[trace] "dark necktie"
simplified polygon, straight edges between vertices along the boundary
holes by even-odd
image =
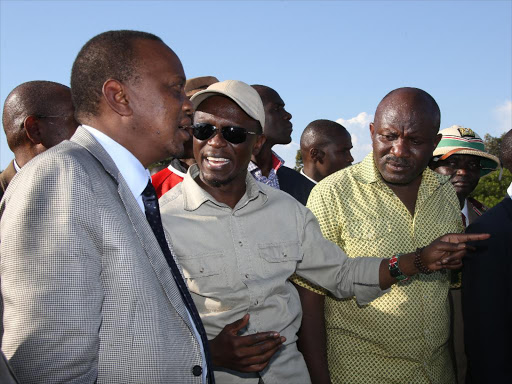
[[[201,338],[204,349],[208,372],[209,383],[214,384],[213,372],[211,362],[207,336],[195,305],[185,282],[168,246],[165,236],[160,215],[159,206],[155,190],[151,182],[149,182],[142,194],[142,197],[145,209],[146,216],[149,223],[171,270],[173,276],[182,298]]]
[[[465,214],[461,212],[461,216],[464,228],[468,227],[467,226],[467,220],[465,215],[463,215]]]

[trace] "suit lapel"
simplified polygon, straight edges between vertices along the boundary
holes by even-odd
[[[171,271],[149,224],[146,218],[123,177],[116,166],[113,160],[105,150],[86,129],[79,127],[71,140],[87,149],[102,165],[118,186],[118,194],[126,210],[129,219],[149,260],[166,295],[176,310],[191,330],[193,329],[179,290],[175,282]],[[176,261],[174,253],[173,256]]]

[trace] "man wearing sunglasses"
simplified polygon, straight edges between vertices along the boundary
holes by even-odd
[[[15,157],[4,171],[0,175],[0,200],[8,185],[17,172],[29,161],[37,155],[63,141],[71,138],[78,126],[74,118],[74,110],[69,87],[50,81],[31,81],[19,85],[10,92],[5,101],[3,111],[2,121],[8,144]]]
[[[477,186],[481,177],[495,170],[499,164],[499,159],[495,156],[486,152],[483,141],[478,134],[471,129],[455,125],[438,132],[443,136],[435,150],[429,165],[431,169],[440,174],[449,176],[451,182],[455,189],[460,203],[462,220],[465,227],[472,223],[485,212],[489,209],[476,199],[469,196]],[[454,347],[456,375],[458,383],[462,384],[466,382],[466,372],[467,362],[464,350],[464,331],[462,315],[461,291],[459,287],[450,289],[450,296],[452,308],[452,335]]]
[[[169,241],[180,263],[209,338],[217,383],[310,383],[308,370],[296,344],[302,313],[300,300],[297,291],[288,279],[294,273],[326,288],[338,297],[356,296],[359,304],[365,304],[380,296],[396,281],[397,274],[389,269],[389,259],[363,258],[349,260],[339,247],[323,238],[317,221],[311,212],[289,195],[255,180],[246,168],[252,156],[257,155],[266,140],[261,131],[265,123],[265,114],[259,94],[245,83],[231,80],[215,84],[190,98],[195,108],[193,136],[194,155],[197,163],[190,167],[184,181],[160,198],[163,225]],[[464,245],[451,244],[450,241],[466,241],[465,235],[451,235],[435,241],[417,255],[413,253],[401,256],[400,268],[409,276],[420,272],[415,265],[425,265],[425,271],[459,267]]]

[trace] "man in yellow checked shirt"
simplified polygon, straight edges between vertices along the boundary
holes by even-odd
[[[442,234],[463,231],[458,199],[448,177],[437,174],[426,167],[439,141],[440,111],[436,101],[427,93],[417,88],[400,88],[389,93],[378,105],[374,121],[370,126],[373,150],[361,163],[340,171],[326,178],[313,189],[308,201],[308,206],[318,219],[324,236],[341,247],[349,258],[404,254],[420,249]],[[320,338],[318,329],[323,329],[324,300],[328,366],[333,383],[453,383],[455,379],[448,346],[450,323],[448,296],[450,274],[443,271],[415,276],[394,285],[389,293],[364,306],[359,306],[354,299],[338,300],[317,289],[296,278],[295,283],[311,289],[300,289],[304,314],[301,335],[316,335],[298,343],[308,363],[311,377],[326,377],[327,368],[319,351],[325,349],[325,336]]]

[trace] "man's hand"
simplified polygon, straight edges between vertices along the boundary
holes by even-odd
[[[491,236],[488,234],[447,234],[435,240],[421,251],[421,260],[424,266],[433,271],[436,271],[442,269],[458,269],[462,267],[462,259],[465,255],[467,250],[469,247],[465,242],[472,241],[485,240]]]
[[[238,336],[238,332],[248,325],[250,315],[247,313],[244,317],[230,324],[226,325],[223,329],[214,339],[209,341],[210,348],[214,365],[242,372],[258,372],[264,369],[268,364],[270,359],[280,347],[286,338],[281,336],[276,332],[265,332],[253,334],[245,336]]]
[[[466,253],[467,249],[472,248],[464,242],[484,240],[491,236],[488,234],[447,234],[435,240],[421,251],[420,255],[422,264],[430,270],[435,271],[443,269],[458,269],[462,267],[462,262],[461,260]],[[403,274],[407,276],[412,276],[421,273],[414,263],[415,253],[408,253],[400,256],[399,261],[399,267]],[[389,271],[389,259],[383,259],[380,265],[379,274],[379,284],[381,289],[386,289],[398,281],[392,277]]]

